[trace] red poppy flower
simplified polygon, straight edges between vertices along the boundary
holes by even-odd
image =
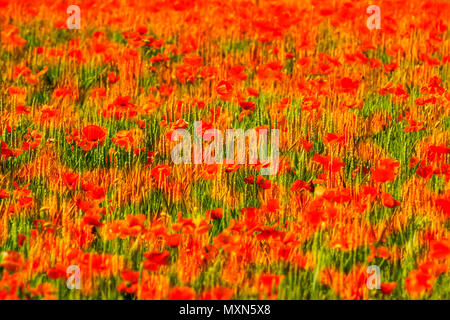
[[[95,143],[97,142],[101,144],[104,142],[107,132],[106,128],[101,127],[96,125],[88,125],[82,129],[82,136],[86,141]]]
[[[67,172],[62,174],[62,180],[65,185],[70,189],[75,190],[77,186],[79,179],[79,175],[75,173],[69,172]]]
[[[256,104],[252,101],[240,101],[239,104],[244,110],[254,110],[256,108]]]
[[[176,247],[180,244],[181,238],[181,234],[171,234],[173,235],[168,235],[167,234],[166,239],[168,246],[172,247]]]
[[[434,281],[434,276],[419,270],[412,270],[409,274],[405,281],[405,287],[408,292],[414,297],[418,297],[425,292],[432,289]]]
[[[108,79],[110,83],[116,83],[120,78],[120,76],[118,76],[114,73],[108,73]]]
[[[4,189],[0,188],[0,199],[4,199],[9,197],[10,195],[8,191]]]
[[[222,218],[223,214],[223,212],[222,208],[218,208],[216,209],[210,209],[206,211],[206,215],[210,215],[211,219],[216,220]]]
[[[254,88],[251,87],[247,88],[247,90],[248,94],[254,97],[259,97],[259,93],[258,90],[257,90]]]
[[[188,287],[180,287],[174,286],[176,287],[173,287],[169,295],[168,300],[194,300],[196,296],[195,292],[192,288]]]
[[[166,265],[168,264],[168,260],[170,256],[170,255],[169,251],[165,250],[162,252],[154,251],[145,253],[143,254],[146,259],[143,264],[144,268],[150,271],[154,271],[158,269],[160,267],[158,266]]]
[[[450,256],[450,241],[446,240],[436,241],[438,240],[432,240],[430,244],[430,254],[432,258],[438,260],[445,259]]]
[[[267,212],[273,213],[280,209],[279,199],[269,199],[265,207]]]
[[[313,142],[309,142],[308,140],[304,139],[303,138],[301,142],[302,144],[302,148],[307,151],[309,151],[313,146]]]
[[[393,198],[389,193],[385,193],[382,195],[382,199],[383,205],[389,208],[393,208],[400,205],[402,203]]]
[[[234,294],[234,290],[229,288],[218,286],[208,291],[205,291],[200,298],[200,300],[231,300]]]
[[[308,183],[300,179],[296,179],[291,186],[290,190],[293,191],[300,190],[304,189],[308,191],[312,191],[313,190],[312,186]]]
[[[392,292],[395,288],[397,284],[396,282],[391,282],[389,283],[382,283],[380,286],[381,292],[386,295],[388,295],[392,293]]]
[[[327,133],[323,139],[322,139],[325,145],[326,144],[343,143],[344,141],[344,136],[342,135],[337,134],[333,133]]]
[[[343,92],[350,92],[354,91],[358,88],[359,82],[359,80],[353,80],[347,77],[345,77],[340,80],[340,85],[342,93]]]
[[[151,174],[152,176],[155,181],[159,182],[163,181],[166,177],[170,175],[171,171],[171,168],[167,165],[159,165],[153,168],[152,167]]]
[[[433,167],[430,165],[426,165],[428,166],[418,166],[420,167],[416,170],[416,174],[423,178],[427,180],[431,179],[431,178],[433,175]]]
[[[230,100],[231,96],[232,96],[233,88],[231,84],[227,81],[223,80],[217,84],[216,89],[217,93],[220,95],[222,100]]]
[[[450,199],[443,198],[439,198],[435,200],[435,205],[443,211],[446,216],[450,216]]]
[[[399,162],[397,162],[393,159],[385,159],[380,161],[379,162],[377,168],[373,169],[372,167],[371,171],[372,173],[371,178],[377,182],[379,182],[394,181],[395,177],[395,168],[399,166]]]
[[[97,227],[101,227],[103,224],[100,220],[102,217],[102,215],[93,211],[90,211],[86,213],[86,214],[83,218],[83,224]]]
[[[313,160],[323,165],[325,170],[333,172],[339,172],[341,169],[345,164],[346,163],[342,162],[340,157],[336,157],[332,159],[331,160],[331,156],[323,156],[319,154],[315,154],[313,157]]]

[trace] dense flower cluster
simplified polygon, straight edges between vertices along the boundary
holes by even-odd
[[[81,29],[67,29],[66,1],[1,0],[0,5],[0,88],[0,299],[449,299],[450,220],[450,28],[450,3],[446,1],[377,1],[381,11],[381,29],[370,29],[366,26],[368,1],[270,1],[212,0],[80,1]],[[170,137],[177,128],[192,132],[195,122],[202,123],[201,135],[207,129],[279,130],[279,166],[276,175],[261,175],[259,171],[270,163],[236,164],[173,164],[170,155],[175,143]],[[68,266],[79,266],[81,289],[71,289],[66,286]],[[381,270],[379,290],[369,290],[367,268],[376,265]]]

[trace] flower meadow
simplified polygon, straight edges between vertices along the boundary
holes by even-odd
[[[235,0],[61,1],[0,0],[0,299],[285,299],[450,299],[450,223],[450,29],[450,1],[291,1]],[[270,162],[220,163],[193,162],[174,164],[170,154],[178,142],[171,137],[180,128],[194,135],[194,123],[201,123],[200,135],[212,127],[224,133],[228,129],[280,132],[276,174],[260,174]],[[380,8],[380,28],[368,28],[366,8],[373,4]],[[69,28],[67,6],[79,6],[79,28]],[[204,140],[199,142],[204,151],[211,142]]]

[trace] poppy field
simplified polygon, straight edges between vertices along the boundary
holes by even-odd
[[[450,28],[450,1],[369,1],[161,0],[50,1],[0,0],[0,299],[106,299],[117,300],[150,299],[318,299],[450,299]],[[194,135],[195,123],[201,123],[201,133],[213,128],[225,133],[226,129],[265,131],[279,130],[278,157],[245,164],[193,162],[175,164],[171,154],[178,142],[172,139],[173,132],[183,128]],[[379,6],[379,28],[369,28],[369,5]],[[70,28],[68,7],[73,4],[79,7],[78,27]],[[277,164],[275,174],[260,174],[274,160]],[[203,151],[212,142],[202,140]]]

